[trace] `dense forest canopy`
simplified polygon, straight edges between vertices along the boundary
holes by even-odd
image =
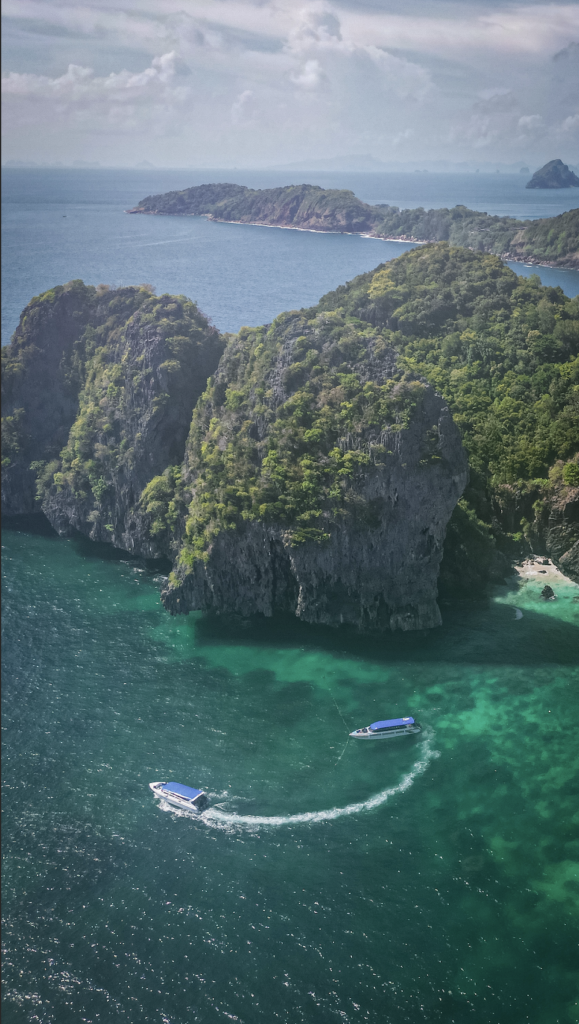
[[[469,450],[472,466],[487,477],[491,485],[544,476],[555,459],[568,458],[577,448],[579,440],[579,298],[567,299],[560,288],[544,288],[537,277],[519,278],[496,257],[475,254],[463,249],[439,245],[413,251],[321,299],[320,308],[341,309],[377,325],[384,325],[389,343],[402,355],[401,364],[430,381],[448,399]]]

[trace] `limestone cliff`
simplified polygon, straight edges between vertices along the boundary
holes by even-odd
[[[82,281],[73,281],[33,298],[23,312],[11,344],[2,350],[2,510],[4,514],[32,513],[39,508],[35,499],[36,479],[40,464],[47,465],[57,459],[78,413],[78,397],[83,383],[86,363],[99,338],[120,328],[150,295],[145,289],[127,288],[112,291],[103,286],[98,289],[85,286]]]
[[[556,565],[570,578],[579,583],[579,489],[575,488],[573,492],[561,497],[559,501],[551,503],[549,507],[548,521],[544,532],[546,553],[550,555]]]
[[[244,332],[228,347],[213,382],[195,411],[183,472],[184,485],[192,497],[180,555],[163,601],[172,613],[200,609],[242,614],[288,611],[307,622],[335,625],[345,622],[360,629],[418,629],[438,625],[437,580],[447,522],[467,480],[467,458],[446,404],[428,384],[401,378],[394,351],[379,331],[336,314],[312,310],[280,317],[270,328]]]
[[[188,299],[171,296],[154,297],[144,288],[125,288],[117,291],[95,290],[76,282],[72,288],[66,287],[35,299],[25,311],[7,356],[9,401],[6,411],[14,420],[15,410],[24,409],[18,417],[20,444],[6,470],[5,508],[12,513],[34,510],[34,479],[44,513],[61,536],[77,530],[90,537],[148,557],[165,552],[147,528],[150,517],[139,505],[141,493],[151,479],[173,464],[180,464],[194,404],[218,363],[225,341]]]

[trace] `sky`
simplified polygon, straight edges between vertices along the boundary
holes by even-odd
[[[121,167],[147,161],[158,167],[262,167],[367,153],[379,161],[526,162],[536,167],[556,156],[575,165],[579,162],[579,3],[511,3],[499,0],[170,0],[3,0],[3,159],[48,163],[86,161]]]

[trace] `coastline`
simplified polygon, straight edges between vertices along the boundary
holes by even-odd
[[[494,601],[515,611],[515,620],[524,619],[527,613],[539,613],[562,618],[575,623],[579,604],[579,583],[567,576],[549,559],[533,555],[513,566],[513,574],[502,584],[494,585]],[[552,590],[552,596],[544,597],[542,592],[546,585]]]
[[[128,214],[137,214],[153,216],[190,217],[200,216],[217,223],[233,224],[264,227],[307,232],[313,233],[355,235],[365,238],[388,242],[395,242],[403,244],[424,245],[433,244],[441,240],[433,239],[420,239],[412,237],[386,237],[369,232],[305,227],[288,224],[271,224],[262,222],[226,220],[214,217],[210,214],[168,213],[164,213],[133,208],[123,211]],[[497,254],[501,260],[520,264],[529,267],[544,267],[561,270],[579,271],[579,256],[575,263],[563,264],[557,261],[541,261],[532,257],[524,258],[509,252]],[[468,246],[471,251],[477,251]]]
[[[531,556],[522,562],[512,566],[521,584],[533,581],[543,585],[547,584],[551,586],[555,584],[572,586],[577,588],[579,594],[579,584],[560,570],[551,559],[541,556]]]

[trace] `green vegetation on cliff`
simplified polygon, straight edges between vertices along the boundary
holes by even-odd
[[[19,459],[50,459],[56,457],[67,436],[63,424],[74,417],[79,392],[83,382],[86,364],[98,347],[117,332],[151,295],[146,286],[112,290],[103,285],[96,288],[75,280],[63,286],[59,285],[32,299],[21,315],[20,322],[9,346],[2,348],[2,465],[5,470]]]
[[[120,537],[127,527],[127,516],[137,508],[142,489],[154,475],[182,459],[193,407],[221,356],[225,342],[192,301],[181,296],[155,296],[149,286],[112,290],[103,285],[96,289],[77,281],[35,297],[25,310],[10,346],[3,353],[3,498],[6,511],[34,510],[34,476],[37,497],[48,516],[57,519],[64,507],[69,509],[76,528],[102,540],[102,530]],[[141,513],[154,521],[153,509]]]
[[[538,221],[521,221],[508,217],[491,216],[459,205],[451,209],[426,210],[422,209],[404,210],[385,205],[371,206],[358,199],[351,190],[325,190],[318,186],[304,185],[258,190],[232,184],[221,183],[193,187],[185,190],[147,197],[129,212],[180,215],[207,215],[217,220],[299,227],[318,230],[370,233],[378,237],[424,242],[443,241],[481,251],[518,259],[554,262],[562,266],[579,266],[579,209],[554,218]]]
[[[458,575],[465,557],[477,563],[479,581],[500,561],[495,545],[513,554],[524,533],[530,538],[565,464],[569,485],[577,468],[571,461],[579,450],[579,299],[568,300],[559,288],[543,288],[538,278],[520,279],[497,258],[442,244],[416,249],[326,295],[315,308],[281,316],[268,328],[244,329],[229,344],[216,375],[195,409],[187,451],[185,476],[193,487],[181,557],[186,565],[203,556],[216,533],[245,519],[284,523],[296,543],[310,539],[324,540],[330,524],[344,515],[370,522],[373,510],[356,495],[355,474],[366,464],[388,460],[394,437],[421,398],[420,380],[427,380],[446,398],[469,454],[472,480],[450,524],[446,576]],[[425,445],[424,461],[438,457],[436,436]],[[166,515],[172,515],[170,490],[164,482]],[[180,502],[187,500],[180,477]]]
[[[376,219],[375,209],[359,200],[350,190],[324,190],[320,186],[306,185],[289,186],[263,190],[255,190],[242,186],[220,183],[193,187],[182,191],[150,196],[140,202],[130,213],[208,215],[217,220],[243,222],[302,226],[322,230],[361,232],[371,230]]]
[[[526,228],[515,236],[511,243],[511,250],[513,254],[528,258],[541,259],[563,265],[566,261],[570,265],[568,258],[570,254],[574,254],[573,266],[579,266],[579,208],[562,214],[556,217],[530,222]]]
[[[388,461],[393,434],[404,427],[425,390],[420,382],[398,382],[387,375],[394,364],[394,355],[380,330],[337,312],[323,313],[314,308],[302,314],[282,314],[269,329],[243,329],[227,350],[216,378],[196,407],[188,443],[187,470],[193,480],[194,497],[189,510],[182,560],[188,564],[203,553],[215,535],[245,519],[281,523],[290,531],[293,543],[327,539],[329,524],[346,515],[370,523],[373,515],[371,504],[364,502],[351,484],[359,468]],[[286,367],[279,376],[280,356],[288,355]]]
[[[539,519],[550,490],[549,472],[557,478],[556,464],[572,459],[579,450],[579,298],[567,299],[560,288],[542,287],[538,277],[519,278],[496,258],[441,244],[414,250],[322,298],[320,309],[339,310],[387,329],[383,335],[400,354],[399,367],[428,380],[448,401],[470,457],[471,483],[454,518],[454,527],[461,520],[461,535],[476,533],[479,546],[494,537],[505,545],[510,535],[532,534],[532,519]]]
[[[523,223],[513,218],[493,216],[458,205],[451,209],[442,208],[427,211],[421,208],[408,210],[401,210],[395,207],[383,206],[376,207],[381,213],[381,219],[377,222],[374,233],[384,237],[423,241],[447,241],[451,245],[468,247],[479,251],[500,254],[507,250],[515,233],[523,227]]]
[[[98,504],[120,470],[130,477],[141,446],[143,420],[179,402],[180,396],[194,391],[199,368],[208,340],[207,324],[194,303],[182,296],[151,296],[141,305],[138,315],[114,332],[100,333],[89,327],[85,333],[85,351],[88,358],[85,370],[84,385],[80,392],[78,413],[65,446],[60,453],[58,467],[53,478],[58,489],[68,484],[76,496],[87,497],[91,491]],[[153,332],[163,338],[165,359],[157,366],[150,365],[146,345],[138,355],[131,349],[130,336],[137,329],[142,332]],[[47,477],[45,472],[41,479],[40,497],[44,496],[42,481]]]

